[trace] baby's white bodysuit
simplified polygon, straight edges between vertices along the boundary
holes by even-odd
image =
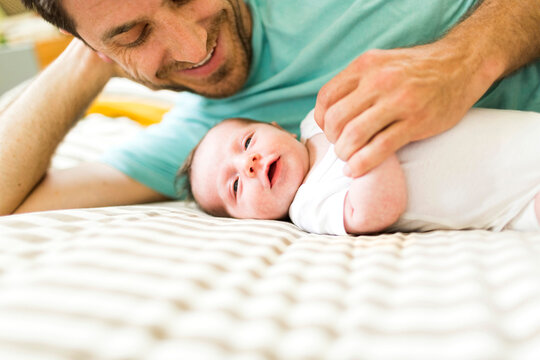
[[[515,225],[525,223],[513,221],[516,216],[523,216],[522,211],[528,208],[540,189],[540,113],[505,110],[472,109],[458,125],[442,134],[406,145],[396,153],[406,177],[408,196],[408,204],[405,212],[388,231],[424,231],[446,229],[485,229],[499,231],[508,228],[520,230],[539,230],[539,226],[529,221],[526,228]],[[352,180],[343,175],[344,162],[337,158],[332,145],[324,158],[311,172],[297,193],[289,212],[292,221],[300,227],[310,232],[332,234],[344,234],[343,209],[345,196]],[[322,131],[315,122],[312,111],[301,124],[302,142]]]

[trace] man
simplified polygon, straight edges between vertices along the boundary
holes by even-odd
[[[189,150],[212,125],[226,117],[239,116],[277,122],[287,130],[298,133],[298,124],[310,108],[316,106],[316,118],[341,158],[349,162],[348,174],[356,177],[372,168],[405,143],[441,132],[453,126],[473,104],[488,107],[540,110],[540,63],[533,63],[492,86],[497,80],[540,57],[540,8],[536,0],[507,1],[501,0],[441,0],[429,2],[422,0],[362,0],[307,2],[236,0],[134,0],[130,1],[24,0],[28,5],[35,6],[46,19],[83,40],[87,47],[77,40],[0,117],[0,214],[47,209],[141,203],[175,197],[174,175]],[[107,153],[101,162],[61,171],[47,171],[47,166],[56,146],[89,103],[116,72],[114,63],[131,77],[151,87],[192,91],[180,93],[176,107],[161,123],[122,147]],[[97,54],[111,62],[101,62]]]

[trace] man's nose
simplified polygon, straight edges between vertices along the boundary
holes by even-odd
[[[182,22],[177,19],[174,23],[169,23],[167,34],[164,34],[163,40],[167,49],[168,54],[171,59],[177,62],[186,62],[196,64],[203,60],[207,55],[207,39],[208,35],[205,28],[193,21]]]
[[[260,171],[261,163],[260,161],[261,157],[259,154],[248,154],[246,157],[244,168],[245,175],[248,177],[256,177],[259,171]]]

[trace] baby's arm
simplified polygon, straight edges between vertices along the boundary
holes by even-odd
[[[407,188],[404,174],[396,155],[392,155],[380,165],[369,172],[365,175],[354,179],[345,198],[344,211],[344,219],[345,229],[348,233],[355,234],[379,232],[383,230],[394,223],[405,210],[407,203]]]

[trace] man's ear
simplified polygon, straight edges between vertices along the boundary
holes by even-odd
[[[108,63],[112,63],[115,62],[106,55],[98,51],[96,51],[97,55],[104,61]],[[72,36],[72,34],[66,30],[61,28],[59,28],[60,33],[64,34],[65,35]]]
[[[106,55],[98,51],[96,51],[97,55],[104,61],[107,63],[113,63],[114,61]]]

